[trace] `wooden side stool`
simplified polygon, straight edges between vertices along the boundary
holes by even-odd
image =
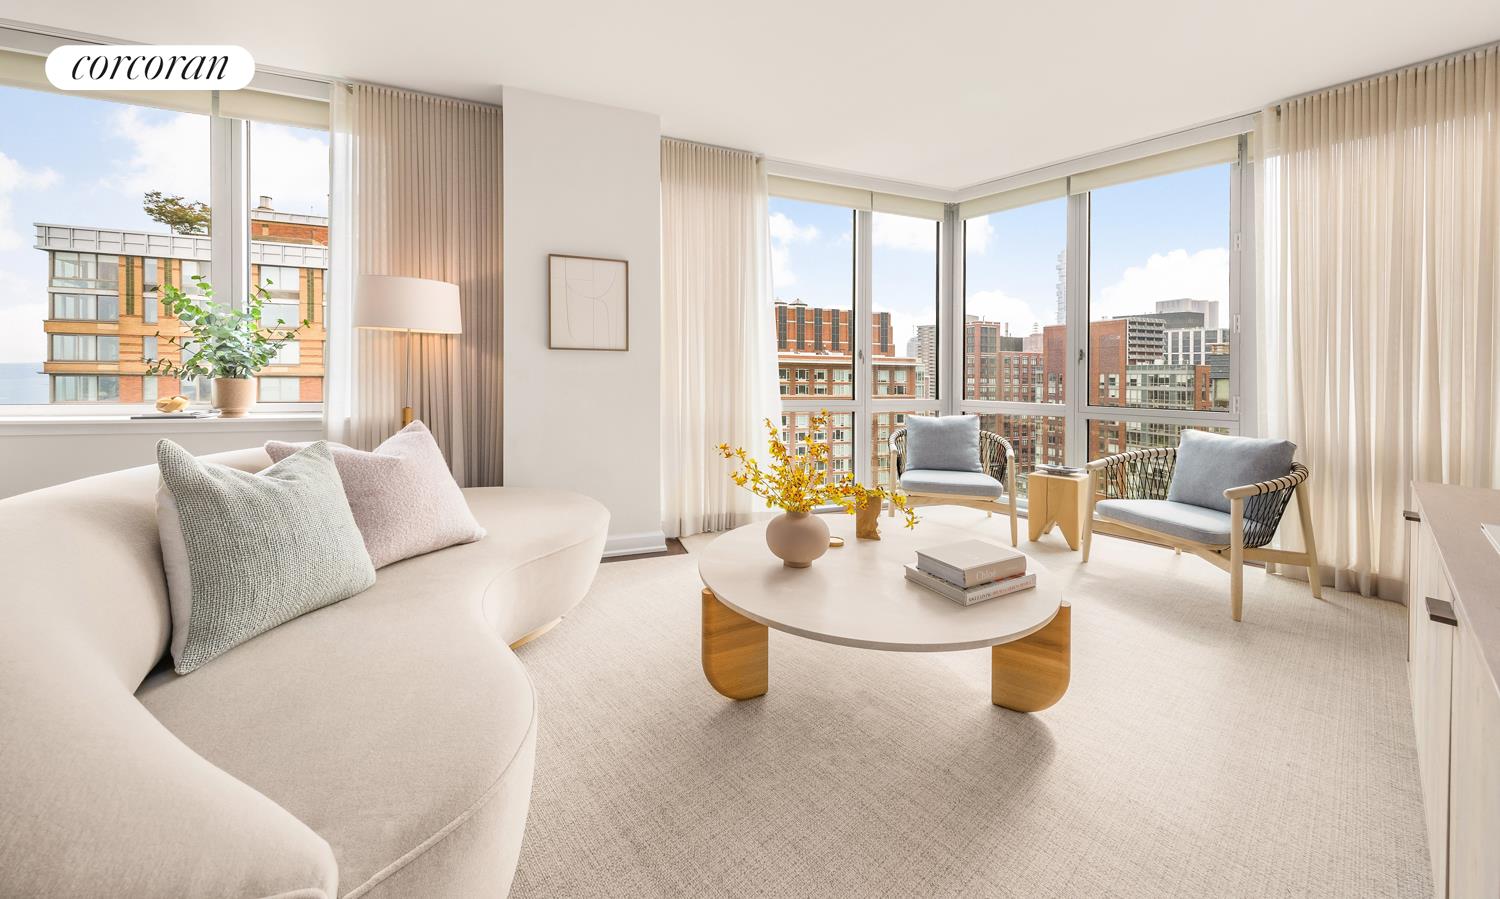
[[[1072,475],[1057,475],[1034,471],[1028,475],[1028,522],[1029,540],[1036,542],[1056,525],[1072,551],[1080,548],[1084,525],[1090,511],[1088,489],[1090,479],[1088,474]]]

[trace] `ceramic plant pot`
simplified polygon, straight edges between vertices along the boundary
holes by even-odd
[[[771,521],[766,530],[766,542],[772,553],[782,560],[787,567],[806,568],[829,549],[830,530],[819,516],[804,512],[786,512]]]
[[[255,378],[216,378],[211,381],[212,401],[214,408],[220,411],[222,417],[227,418],[245,417],[254,403],[255,391]]]

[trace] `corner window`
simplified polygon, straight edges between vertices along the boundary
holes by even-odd
[[[1090,368],[1099,376],[1099,391],[1089,397],[1089,404],[1163,411],[1224,412],[1230,409],[1231,345],[1229,316],[1232,164],[1224,163],[1094,189],[1089,193],[1090,255],[1088,356]]]

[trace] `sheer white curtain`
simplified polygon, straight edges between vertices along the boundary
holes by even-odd
[[[1500,487],[1500,372],[1494,359],[1500,334],[1500,53],[1490,47],[1285,102],[1262,113],[1261,314],[1264,432],[1293,439],[1309,469],[1319,552],[1339,588],[1398,599],[1406,572],[1404,509],[1409,508],[1412,479]]]
[[[764,444],[763,419],[778,417],[775,347],[769,293],[766,178],[762,161],[752,154],[664,138],[661,151],[662,213],[662,445],[663,521],[668,537],[723,530],[749,522],[753,497],[729,481],[727,465],[714,448],[721,442],[755,448]]]
[[[411,403],[443,449],[457,480],[468,487],[501,483],[502,359],[501,111],[495,107],[357,83],[335,87],[333,94],[333,201],[328,427],[330,438],[368,449],[399,429],[408,353],[414,373]],[[460,336],[352,330],[353,288],[357,274],[406,275],[456,283],[460,289],[463,331]]]

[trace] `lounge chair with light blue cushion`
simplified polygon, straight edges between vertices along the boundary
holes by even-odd
[[[979,429],[979,416],[967,415],[937,417],[908,415],[905,426],[891,434],[892,468],[910,505],[957,505],[980,509],[991,515],[996,511],[1009,512],[1012,546],[1018,545],[1018,535],[1014,453],[1008,441],[999,435]]]
[[[1233,620],[1242,620],[1243,562],[1258,561],[1306,566],[1313,597],[1322,597],[1307,486],[1308,468],[1291,460],[1296,447],[1288,441],[1226,436],[1189,428],[1182,432],[1180,446],[1132,450],[1089,462],[1091,514],[1086,518],[1082,543],[1082,561],[1088,562],[1094,530],[1160,543],[1193,553],[1226,570],[1231,576],[1231,612]],[[1304,551],[1268,548],[1295,493],[1303,533]]]

